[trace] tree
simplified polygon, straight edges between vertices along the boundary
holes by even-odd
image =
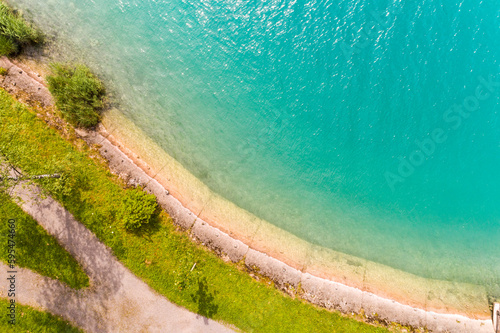
[[[128,190],[119,210],[118,217],[121,223],[127,230],[131,231],[139,229],[143,225],[148,224],[151,220],[158,206],[154,195],[145,193],[141,188],[134,188],[136,189]]]

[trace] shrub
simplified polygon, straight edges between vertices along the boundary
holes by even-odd
[[[155,196],[147,193],[138,188],[139,189],[128,190],[118,213],[118,217],[125,229],[131,231],[139,229],[141,226],[149,223],[158,207]]]
[[[2,55],[7,55],[18,52],[19,46],[41,43],[43,40],[43,34],[24,20],[21,14],[15,12],[4,3],[0,2],[0,47]]]
[[[82,65],[71,66],[60,64],[52,64],[53,75],[48,76],[47,81],[48,81],[49,89],[55,99],[57,108],[60,110],[64,118],[74,126],[89,128],[97,125],[100,119],[100,112],[104,106],[105,87],[102,83],[86,66]]]
[[[0,35],[0,56],[8,56],[14,54],[18,52],[18,45],[8,38],[2,35]]]
[[[8,71],[8,70],[2,67],[0,67],[0,76],[4,76],[7,75]]]

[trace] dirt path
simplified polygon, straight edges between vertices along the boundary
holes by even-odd
[[[17,302],[45,309],[66,319],[89,332],[232,332],[232,330],[215,321],[197,315],[177,306],[158,294],[121,264],[97,238],[58,203],[51,198],[40,199],[38,187],[18,185],[14,187],[11,195],[22,199],[21,208],[35,218],[41,226],[57,239],[59,243],[79,261],[91,280],[91,287],[81,291],[76,291],[55,280],[41,276],[27,269],[18,269],[16,285],[16,298]],[[8,268],[5,264],[0,264],[0,281],[6,281]],[[7,282],[0,284],[0,297],[7,297]]]

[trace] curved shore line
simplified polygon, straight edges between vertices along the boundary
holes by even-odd
[[[289,248],[304,242],[294,236],[269,225],[260,225],[261,231],[256,230],[252,237],[233,233],[212,220],[206,210],[207,202],[198,210],[183,204],[190,196],[184,196],[174,187],[167,176],[161,174],[163,167],[159,170],[149,165],[142,154],[138,157],[120,135],[121,131],[130,130],[112,122],[121,116],[117,110],[104,118],[104,125],[99,132],[79,132],[89,144],[99,145],[100,153],[109,161],[109,166],[112,171],[138,184],[143,184],[148,191],[156,195],[160,204],[170,215],[175,223],[188,230],[194,238],[229,260],[236,262],[243,260],[247,267],[273,280],[279,288],[325,308],[339,310],[345,313],[364,313],[365,316],[415,327],[425,327],[434,332],[493,332],[491,320],[485,320],[490,316],[479,308],[467,313],[455,314],[426,311],[434,308],[438,311],[460,312],[460,310],[435,305],[427,306],[425,300],[430,295],[424,295],[424,309],[420,308],[417,302],[408,301],[402,302],[396,297],[387,297],[388,291],[376,288],[381,283],[366,283],[366,271],[378,273],[387,286],[407,283],[409,290],[417,290],[412,284],[412,280],[426,280],[406,273],[329,250],[316,247],[317,253],[305,252],[298,258],[287,258],[287,251],[278,251],[276,255],[270,246],[266,248],[265,241],[279,233],[282,243],[288,243]],[[46,96],[41,99],[46,100],[48,91],[36,77],[21,73],[15,75],[24,80],[33,80],[33,89],[27,92],[32,96]],[[313,263],[309,258],[322,255],[325,262],[335,257],[337,263],[322,270],[317,263]],[[451,284],[457,289],[463,288],[464,296],[473,285]],[[448,282],[436,281],[435,287],[450,287]],[[18,67],[12,64],[8,71],[14,73],[21,72]],[[399,280],[385,274],[392,269],[394,275],[402,275]],[[6,85],[11,85],[17,80],[14,75],[10,80]],[[269,230],[273,231],[265,237],[256,235],[261,235]],[[305,249],[299,247],[299,251],[295,248],[292,255]],[[169,189],[172,194],[166,192],[165,188]],[[473,307],[475,302],[469,302]],[[443,295],[435,297],[441,299]]]
[[[101,145],[99,149],[103,155],[109,162],[110,169],[116,173],[121,174],[127,173],[133,182],[144,185],[146,190],[156,195],[160,204],[170,215],[176,224],[189,231],[194,238],[221,255],[226,256],[233,262],[244,260],[246,266],[271,279],[279,286],[286,290],[292,287],[296,290],[301,287],[300,296],[311,303],[330,309],[335,309],[345,313],[364,313],[368,316],[373,316],[385,321],[394,322],[414,327],[425,327],[434,332],[492,332],[491,321],[474,319],[455,314],[446,314],[423,310],[388,299],[384,298],[372,293],[302,272],[273,257],[252,248],[215,227],[211,226],[185,207],[173,196],[166,192],[165,188],[155,179],[147,174],[140,164],[130,151],[126,155],[127,148],[119,143],[103,126],[99,132],[82,133],[88,143]]]

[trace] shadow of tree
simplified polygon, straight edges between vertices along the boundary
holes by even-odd
[[[40,198],[41,189],[34,186],[24,188],[20,186],[15,189],[16,196],[23,198],[21,208],[35,219],[49,234],[53,235],[64,248],[80,263],[90,279],[90,288],[75,291],[59,281],[42,276],[39,286],[40,293],[35,296],[39,304],[53,313],[64,317],[85,330],[98,333],[111,331],[111,324],[106,319],[109,312],[109,299],[116,295],[122,286],[122,279],[125,272],[113,255],[112,251],[98,240],[89,229],[79,222],[57,202],[50,197]]]
[[[140,228],[133,230],[127,232],[134,234],[139,237],[143,237],[144,238],[150,242],[152,241],[151,237],[159,231],[161,226],[160,219],[161,221],[160,216],[161,208],[158,206],[153,214],[148,224],[143,224]]]
[[[198,279],[198,289],[196,293],[191,294],[192,300],[197,303],[198,307],[197,313],[205,317],[204,321],[208,326],[208,318],[212,318],[217,314],[219,306],[214,302],[217,292],[210,293],[207,281],[205,277]]]

